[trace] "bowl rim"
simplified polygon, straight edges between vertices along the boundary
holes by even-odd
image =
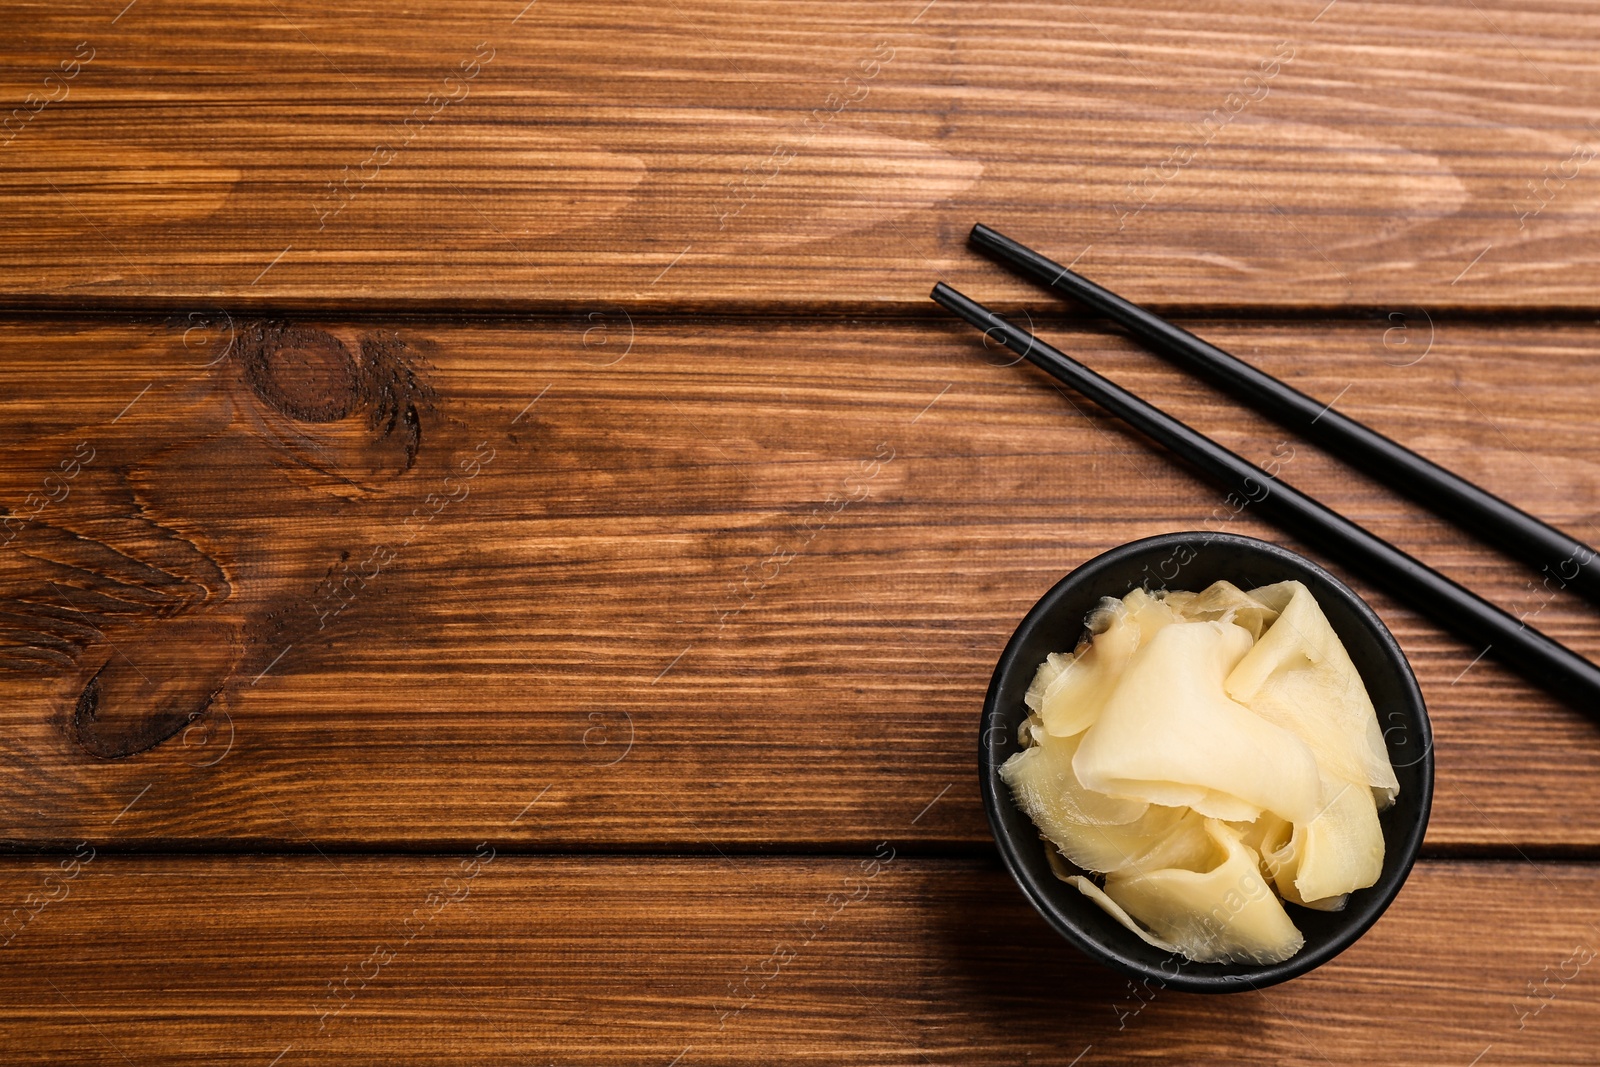
[[[1157,987],[1192,992],[1219,993],[1259,989],[1298,977],[1334,958],[1364,935],[1397,897],[1417,859],[1430,816],[1435,773],[1431,729],[1426,706],[1412,668],[1395,638],[1371,606],[1345,583],[1317,563],[1283,546],[1247,536],[1206,531],[1188,531],[1149,536],[1109,549],[1073,568],[1040,597],[1014,630],[998,660],[984,700],[978,740],[980,790],[992,834],[1004,865],[1037,912],[1070,944],[1100,964],[1130,977],[1155,981]],[[1020,658],[1023,636],[1039,626],[1060,599],[1131,557],[1159,548],[1188,543],[1220,544],[1267,556],[1316,577],[1348,604],[1375,638],[1397,674],[1405,701],[1415,713],[1423,749],[1421,794],[1417,820],[1402,833],[1399,867],[1379,879],[1380,894],[1365,901],[1362,910],[1339,934],[1284,961],[1233,974],[1186,974],[1181,963],[1174,972],[1122,954],[1087,934],[1057,908],[1052,893],[1068,886],[1051,874],[1049,887],[1040,883],[1022,862],[1021,848],[1044,846],[1037,835],[1019,843],[1001,821],[1000,805],[1015,805],[1000,776],[990,732],[1000,727],[999,689]]]

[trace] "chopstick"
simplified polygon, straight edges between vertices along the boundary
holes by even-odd
[[[1283,481],[1272,478],[1255,465],[941,282],[932,290],[932,299],[1030,362],[1140,430],[1225,489],[1242,494],[1261,514],[1461,637],[1477,645],[1592,718],[1600,719],[1600,667],[1507,613]]]
[[[1117,323],[1152,350],[1211,381],[1269,417],[1456,524],[1600,604],[1600,555],[1591,547],[1375,431],[1179,327],[981,223],[972,229],[971,242],[1007,267],[1081,303]]]

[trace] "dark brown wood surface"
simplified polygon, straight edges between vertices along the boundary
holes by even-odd
[[[973,219],[1003,224],[1147,300],[1196,306],[1587,307],[1600,274],[1593,161],[1600,80],[1590,54],[1600,15],[1586,4],[1281,2],[1237,6],[1164,0],[1127,4],[840,2],[501,0],[409,9],[282,0],[223,4],[74,2],[13,4],[6,95],[29,116],[0,131],[0,290],[7,304],[182,304],[201,295],[230,301],[565,309],[598,300],[699,308],[844,306],[918,308],[935,274],[1018,298],[1027,292],[963,250]]]
[[[256,1064],[523,1063],[736,1064],[808,1060],[877,1064],[1051,1064],[1141,1062],[1304,1064],[1587,1064],[1599,1013],[1593,988],[1600,892],[1589,864],[1424,862],[1383,920],[1352,949],[1307,977],[1269,990],[1217,997],[1131,987],[1063,948],[998,868],[985,861],[916,859],[873,845],[859,854],[890,858],[867,877],[858,858],[587,859],[501,855],[488,846],[434,858],[290,857],[91,858],[5,949],[8,981],[0,988],[0,1034],[12,1062]],[[36,890],[56,865],[19,864],[6,875],[6,897]],[[1440,936],[1444,916],[1457,917],[1456,936]]]
[[[1148,534],[1205,527],[1282,538],[1091,405],[984,345],[925,299],[940,277],[1011,311],[1133,389],[1592,658],[1600,656],[1600,612],[987,263],[964,248],[974,220],[1009,231],[1591,542],[1600,541],[1597,206],[1600,8],[1585,4],[1159,3],[457,3],[420,7],[114,1],[0,8],[0,828],[0,1061],[23,1063],[1125,1063],[1592,1063],[1600,728],[1357,578],[1417,669],[1434,723],[1439,782],[1423,859],[1390,914],[1334,964],[1266,993],[1208,999],[1130,989],[1052,936],[997,865],[976,788],[976,716],[994,661],[1020,616],[1057,578],[1102,550]],[[860,861],[883,847],[896,857],[858,898]]]
[[[955,324],[661,323],[616,312],[607,319],[488,325],[301,324],[298,335],[355,350],[382,344],[410,365],[416,429],[374,427],[361,406],[334,423],[296,419],[266,373],[293,367],[282,332],[240,320],[207,334],[187,322],[77,326],[51,321],[0,326],[0,380],[18,401],[6,498],[39,492],[47,505],[0,556],[13,602],[0,616],[8,628],[4,836],[22,846],[93,838],[163,848],[305,842],[434,849],[470,846],[530,802],[568,817],[519,822],[517,841],[559,848],[851,847],[883,837],[898,805],[944,796],[910,839],[976,848],[989,841],[973,765],[977,712],[1000,648],[1031,603],[1073,566],[1115,544],[1166,530],[1219,528],[1279,536],[1114,421],[1025,367],[1009,367]],[[1600,390],[1594,326],[1454,327],[1416,365],[1398,368],[1381,323],[1190,323],[1306,388],[1590,539],[1596,474],[1586,399]],[[1443,849],[1600,849],[1600,729],[1354,577],[1380,608],[1418,671],[1436,723],[1441,781],[1428,842]],[[1051,334],[1127,385],[1257,460],[1283,459],[1282,476],[1587,654],[1600,655],[1596,610],[1539,578],[1124,343],[1078,326]],[[95,454],[55,503],[43,485],[81,445]],[[86,722],[80,706],[92,679],[105,710]]]

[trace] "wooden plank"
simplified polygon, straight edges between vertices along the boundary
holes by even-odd
[[[1589,1064],[1600,1015],[1592,969],[1600,893],[1589,865],[1424,861],[1390,910],[1356,946],[1309,976],[1263,992],[1207,997],[1139,987],[1089,963],[1047,929],[1004,873],[984,862],[908,858],[887,843],[846,858],[717,860],[529,857],[469,849],[459,856],[407,859],[295,857],[92,858],[67,882],[57,863],[7,862],[0,871],[4,900],[56,894],[1,950],[0,1033],[10,1063],[209,1064],[590,1062],[656,1064],[781,1062],[1114,1064],[1169,1060],[1265,1064],[1400,1062],[1411,1064]],[[1445,926],[1472,915],[1471,936],[1448,936]]]
[[[1140,299],[1169,306],[1591,307],[1600,273],[1593,129],[1600,79],[1586,43],[1600,33],[1600,11],[1567,5],[1289,0],[1249,6],[1153,0],[1132,4],[774,2],[479,0],[413,9],[373,3],[110,4],[22,3],[1,52],[0,299],[11,305],[162,307],[215,298],[236,307],[384,305],[563,309],[604,300],[671,308],[918,307],[940,274],[998,300],[1032,295],[963,249],[972,221],[1000,224]]]
[[[886,837],[890,811],[932,805],[904,840],[969,848],[988,842],[972,762],[977,714],[993,663],[1019,617],[1060,575],[1101,550],[1157,531],[1214,528],[1277,536],[1087,405],[990,353],[956,324],[682,323],[598,313],[535,323],[428,325],[74,321],[0,324],[0,433],[6,441],[0,667],[0,839],[17,846],[117,841],[131,847],[460,848],[492,835],[547,848],[846,848]],[[1600,387],[1594,326],[1451,326],[1408,347],[1385,322],[1195,323],[1197,329],[1592,541],[1597,474],[1588,398]],[[1600,729],[1359,581],[1411,656],[1434,714],[1440,775],[1430,847],[1547,852],[1600,846]],[[1081,327],[1049,327],[1048,335],[1255,460],[1283,459],[1283,476],[1591,656],[1600,655],[1596,612],[1148,357]]]

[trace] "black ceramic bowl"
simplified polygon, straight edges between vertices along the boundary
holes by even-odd
[[[1260,988],[1304,974],[1342,952],[1368,929],[1396,896],[1417,857],[1429,816],[1434,773],[1429,722],[1419,688],[1401,649],[1377,615],[1343,583],[1306,558],[1276,545],[1246,537],[1199,532],[1162,535],[1126,544],[1086,562],[1053,587],[1025,617],[999,659],[985,702],[979,748],[981,788],[990,823],[1005,864],[1034,906],[1062,936],[1091,958],[1119,972],[1168,988],[1198,992],[1228,992]],[[1380,816],[1387,851],[1377,884],[1352,894],[1344,910],[1332,913],[1285,905],[1307,942],[1296,956],[1273,966],[1195,963],[1147,945],[1052,871],[1046,844],[998,774],[1001,764],[1021,747],[1016,733],[1027,712],[1023,698],[1040,663],[1052,652],[1071,651],[1083,635],[1085,617],[1103,596],[1121,597],[1135,587],[1199,590],[1223,578],[1245,589],[1292,579],[1307,585],[1353,660],[1375,705],[1400,788],[1397,802]]]

